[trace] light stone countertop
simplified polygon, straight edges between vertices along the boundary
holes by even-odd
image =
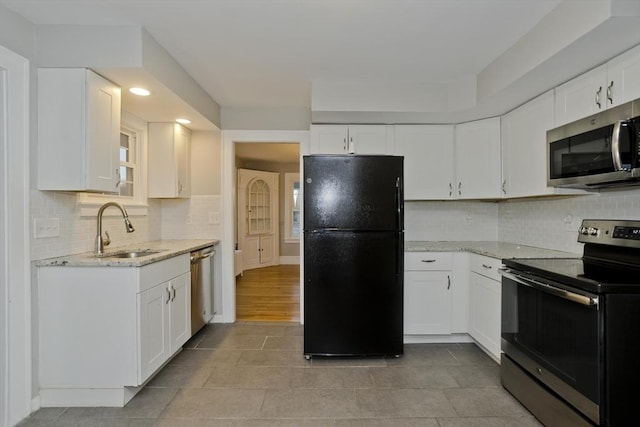
[[[499,259],[512,258],[580,258],[582,255],[573,253],[508,243],[491,241],[405,241],[405,252],[468,252]]]
[[[138,267],[160,261],[193,251],[217,244],[220,240],[208,239],[189,239],[187,240],[160,240],[134,244],[106,249],[105,253],[102,257],[98,258],[92,252],[88,252],[77,254],[35,261],[35,265],[39,267],[50,266],[81,267]],[[125,251],[142,250],[140,249],[161,250],[161,252],[137,258],[115,258],[108,255]]]

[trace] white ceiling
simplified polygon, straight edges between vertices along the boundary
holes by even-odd
[[[221,107],[310,107],[312,81],[418,82],[448,82],[476,75],[532,28],[545,15],[562,1],[558,0],[87,0],[0,0],[2,4],[36,24],[137,25],[146,29],[184,68]]]

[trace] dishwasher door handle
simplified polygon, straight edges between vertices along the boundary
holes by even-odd
[[[209,258],[215,254],[215,251],[210,251],[212,252],[202,253],[196,253],[195,255],[191,255],[191,257],[190,259],[192,263],[198,262],[198,261]]]

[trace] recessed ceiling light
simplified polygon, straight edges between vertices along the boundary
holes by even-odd
[[[138,87],[133,87],[128,90],[131,92],[131,93],[139,96],[148,96],[150,95],[150,91],[146,89]]]
[[[176,121],[177,123],[184,124],[190,124],[191,122],[190,120],[183,118],[177,118]]]

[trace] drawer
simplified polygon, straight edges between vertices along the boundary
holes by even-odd
[[[492,279],[497,281],[501,281],[501,277],[498,271],[502,264],[502,260],[494,258],[475,254],[471,254],[470,263],[470,269],[471,271]]]
[[[139,288],[135,291],[138,293],[151,288],[159,284],[170,280],[185,273],[190,272],[190,253],[186,253],[177,256],[143,266],[137,269],[138,277],[138,282]]]
[[[404,270],[407,271],[433,271],[452,270],[453,260],[453,254],[444,252],[406,252],[404,260],[405,261]]]

